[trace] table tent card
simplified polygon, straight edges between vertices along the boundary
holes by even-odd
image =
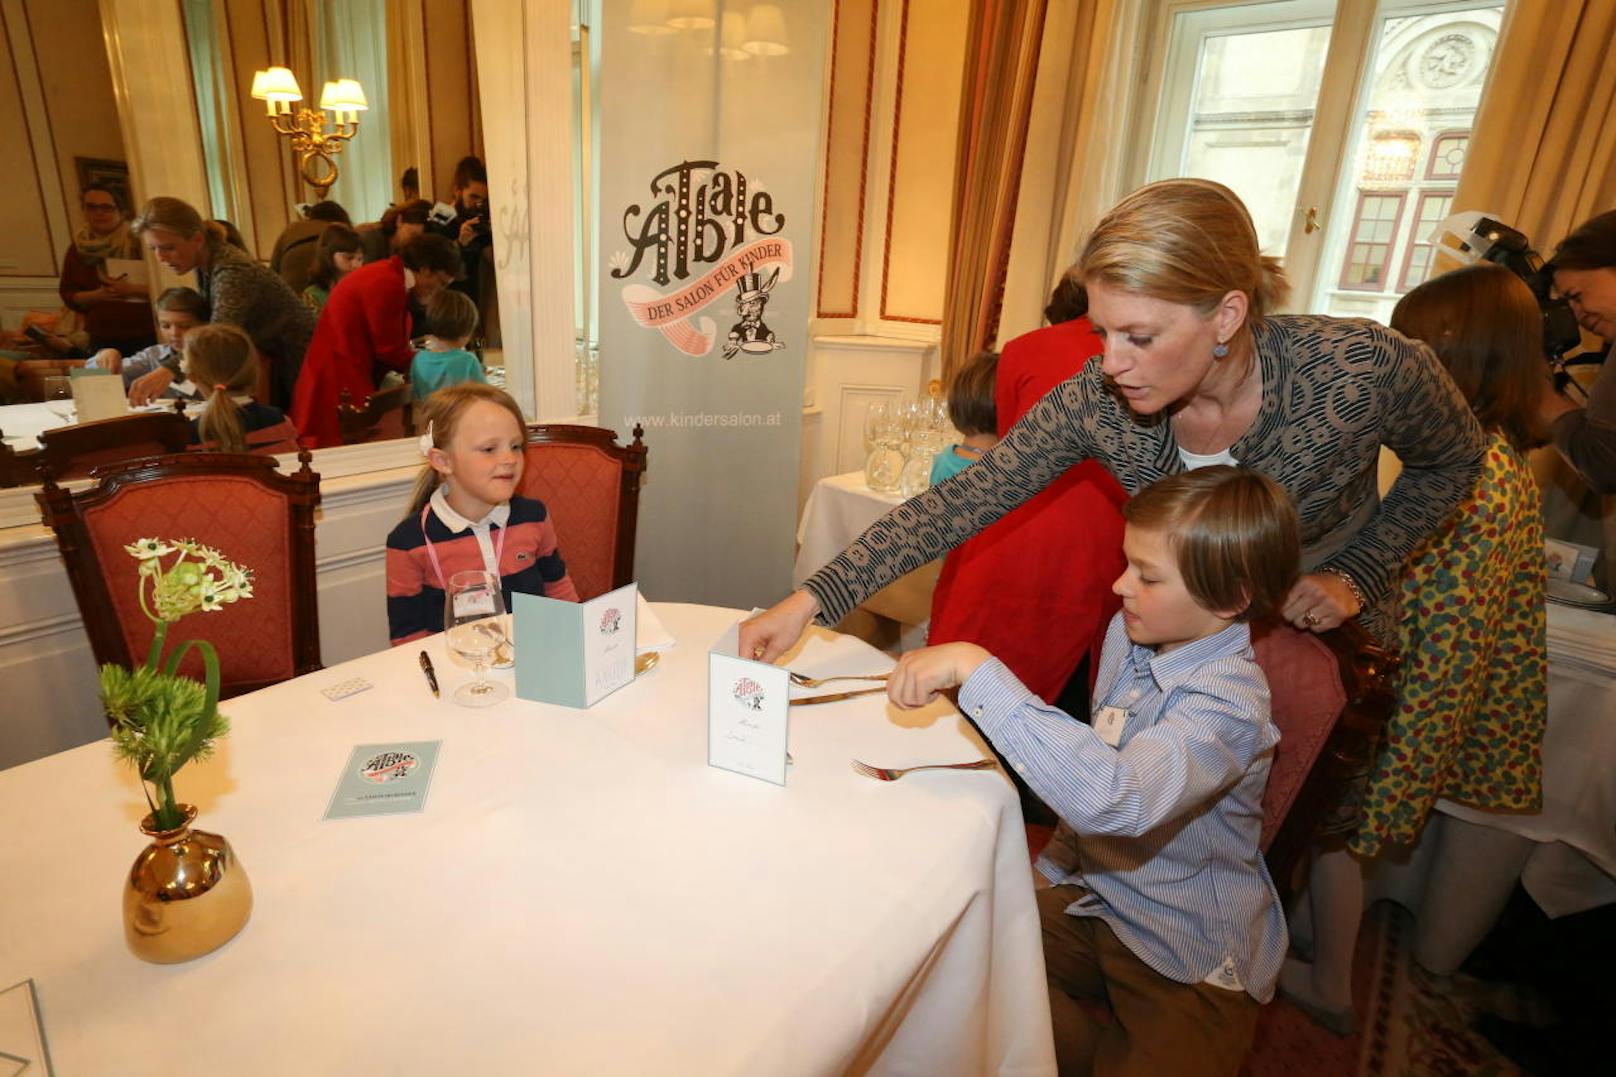
[[[71,379],[72,393],[78,421],[85,422],[122,417],[128,414],[129,409],[121,377],[104,377],[90,376]]]
[[[333,793],[325,819],[419,812],[423,809],[442,741],[359,745],[352,750]]]
[[[738,624],[732,627],[716,642],[708,656],[708,765],[782,785],[786,784],[789,700],[789,671],[781,667],[738,657]]]
[[[52,1071],[32,980],[24,980],[0,992],[0,1077],[50,1077]]]
[[[573,603],[519,593],[512,596],[515,645],[515,692],[518,698],[585,709],[633,680],[636,648],[637,585],[632,583],[585,602]]]

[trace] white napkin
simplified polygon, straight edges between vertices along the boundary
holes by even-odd
[[[663,625],[643,596],[636,592],[636,655],[675,647],[677,641]]]

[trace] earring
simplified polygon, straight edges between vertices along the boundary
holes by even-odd
[[[1229,349],[1226,343],[1220,342],[1212,349],[1213,356],[1217,359],[1225,358],[1229,353]]]

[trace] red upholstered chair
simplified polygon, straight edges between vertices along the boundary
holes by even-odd
[[[39,437],[41,448],[38,466],[58,481],[85,477],[97,466],[134,460],[138,458],[185,451],[190,441],[191,427],[184,414],[162,411],[74,424],[44,431]]]
[[[218,651],[223,696],[236,695],[321,668],[314,558],[314,511],[320,499],[319,482],[306,451],[300,454],[301,469],[290,475],[279,474],[274,458],[254,454],[180,453],[96,469],[97,484],[77,494],[48,481],[37,495],[46,526],[53,527],[97,662],[133,665],[145,661],[155,627],[142,611],[137,588],[138,562],[124,548],[142,538],[194,539],[219,550],[225,558],[252,570],[254,596],[212,612],[196,612],[170,627],[169,650],[185,639],[208,639]],[[193,650],[180,670],[199,677],[202,665]]]
[[[1262,847],[1281,899],[1288,899],[1305,854],[1321,824],[1342,795],[1345,780],[1368,769],[1382,728],[1395,707],[1396,658],[1379,646],[1355,620],[1319,635],[1284,626],[1268,626],[1253,633],[1253,648],[1269,683],[1273,719],[1281,735],[1265,793]]]
[[[344,444],[355,444],[372,441],[397,439],[414,435],[412,388],[407,382],[373,393],[364,405],[353,405],[348,389],[341,390],[338,408],[339,430]]]
[[[595,427],[538,424],[529,426],[521,494],[544,502],[554,521],[560,552],[581,598],[586,600],[633,581],[640,479],[646,468],[648,451],[642,440],[643,428],[636,424],[632,443],[626,447],[616,444],[616,432]]]

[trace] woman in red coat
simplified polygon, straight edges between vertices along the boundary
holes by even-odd
[[[423,303],[454,280],[460,268],[460,255],[454,244],[443,237],[424,235],[410,240],[394,257],[353,270],[331,291],[307,350],[294,392],[291,417],[307,444],[318,448],[341,444],[337,410],[342,390],[347,389],[353,406],[362,406],[374,392],[374,371],[377,365],[407,372],[415,353],[410,343],[410,296]]]
[[[934,595],[928,642],[970,641],[991,650],[1032,692],[1074,714],[1087,715],[1087,692],[1106,626],[1120,604],[1110,587],[1123,570],[1121,508],[1127,494],[1099,463],[1088,459],[1032,499],[947,555]],[[1079,309],[1070,320],[1025,334],[1005,344],[999,360],[995,391],[998,429],[1001,436],[1052,388],[1077,373],[1105,347]],[[1073,678],[1086,656],[1089,660],[1082,677]]]

